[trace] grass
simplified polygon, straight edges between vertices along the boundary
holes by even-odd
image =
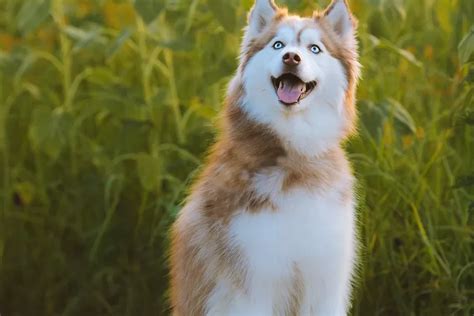
[[[7,315],[167,315],[167,231],[214,135],[215,119],[221,105],[224,88],[235,68],[241,32],[251,1],[187,0],[114,1],[110,0],[0,0],[0,314]],[[361,258],[360,277],[356,288],[353,315],[472,315],[474,311],[474,173],[474,66],[472,52],[474,48],[474,2],[467,0],[351,0],[351,5],[360,21],[361,62],[365,68],[359,90],[360,133],[346,145],[359,180]],[[303,14],[329,1],[278,1]]]

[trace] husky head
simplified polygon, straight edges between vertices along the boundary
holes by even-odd
[[[312,17],[289,16],[287,10],[278,8],[272,0],[257,0],[249,16],[249,22],[242,42],[241,63],[237,74],[230,86],[230,90],[243,89],[240,105],[253,120],[268,127],[279,137],[286,148],[307,155],[317,155],[339,144],[341,140],[353,131],[356,117],[354,102],[356,85],[359,73],[357,46],[355,35],[356,21],[352,16],[345,0],[335,0],[324,12],[315,12]]]

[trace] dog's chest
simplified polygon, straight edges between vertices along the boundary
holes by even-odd
[[[285,193],[278,193],[273,198],[275,208],[263,209],[255,213],[243,212],[234,217],[231,223],[229,232],[232,242],[242,252],[248,271],[253,272],[261,278],[280,279],[291,275],[296,267],[304,273],[319,270],[318,266],[341,262],[340,257],[344,256],[352,245],[353,231],[353,202],[342,199],[339,190],[313,191],[301,188]]]

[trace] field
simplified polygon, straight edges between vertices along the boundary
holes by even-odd
[[[251,0],[0,0],[0,315],[168,315],[167,295],[168,283],[167,268],[168,230],[216,132],[216,120],[228,81],[236,68],[239,42]],[[350,0],[351,6],[360,23],[359,35],[363,77],[358,91],[359,134],[346,144],[358,179],[361,262],[352,315],[474,315],[474,0]],[[327,5],[329,0],[279,0],[297,13],[308,14]]]

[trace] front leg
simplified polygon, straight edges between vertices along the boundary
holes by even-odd
[[[326,287],[318,289],[308,288],[305,294],[299,315],[302,316],[343,316],[347,315],[348,306],[347,301],[347,296],[341,286]]]
[[[320,265],[318,269],[308,270],[304,275],[306,283],[304,297],[300,312],[300,316],[343,316],[347,315],[350,305],[351,282],[353,271],[353,265],[352,254],[348,253],[344,259],[336,263],[328,261],[325,265]]]
[[[300,316],[346,316],[350,307],[350,296],[354,271],[355,244],[353,239],[352,230],[349,229],[347,234],[342,238],[340,243],[332,244],[331,251],[326,251],[324,257],[318,259],[318,263],[312,263],[308,262],[302,266],[303,277],[305,281],[305,286],[304,297],[300,312]]]

